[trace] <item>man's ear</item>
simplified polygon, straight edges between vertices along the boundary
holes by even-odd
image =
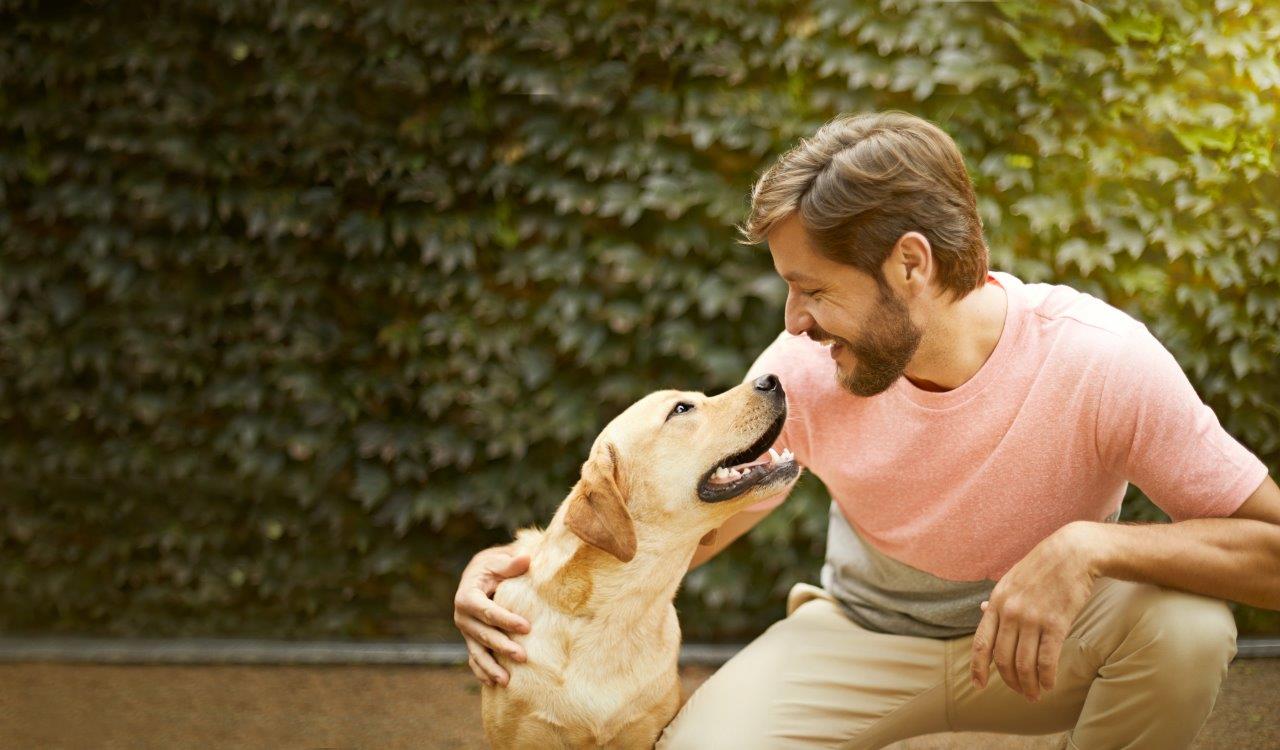
[[[607,443],[605,451],[597,451],[583,466],[581,478],[573,490],[566,516],[566,526],[585,542],[612,555],[625,563],[635,556],[637,545],[633,521],[627,508],[620,481],[621,470],[614,445]]]

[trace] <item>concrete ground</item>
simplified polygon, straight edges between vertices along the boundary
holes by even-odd
[[[123,666],[31,663],[0,665],[0,748],[55,750],[225,748],[265,749],[362,748],[483,748],[477,683],[466,669],[395,666],[314,667],[272,666]],[[1280,659],[1237,659],[1232,665],[1214,711],[1193,747],[1203,750],[1280,749]],[[1011,737],[973,733],[919,737],[893,745],[894,750],[937,750],[967,748],[999,750],[1046,750],[1059,747],[1063,736]],[[688,691],[700,684],[713,670],[693,667],[681,671]]]

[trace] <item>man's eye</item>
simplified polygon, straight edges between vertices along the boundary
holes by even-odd
[[[694,405],[686,402],[679,402],[674,407],[668,416],[668,420],[672,416],[694,410]]]

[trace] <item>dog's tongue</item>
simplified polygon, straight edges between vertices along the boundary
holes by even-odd
[[[753,461],[728,467],[729,469],[745,470],[758,465],[767,464],[771,462],[771,458],[767,451],[763,456]]]

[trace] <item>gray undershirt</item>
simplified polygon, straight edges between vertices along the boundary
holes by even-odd
[[[987,579],[972,581],[955,581],[943,579],[888,557],[871,546],[852,528],[834,501],[831,505],[826,560],[821,572],[821,583],[840,603],[851,620],[863,628],[877,632],[938,638],[951,638],[969,635],[975,631],[983,613],[978,605],[988,598],[997,581]],[[1119,515],[1117,511],[1104,521],[1114,522]]]

